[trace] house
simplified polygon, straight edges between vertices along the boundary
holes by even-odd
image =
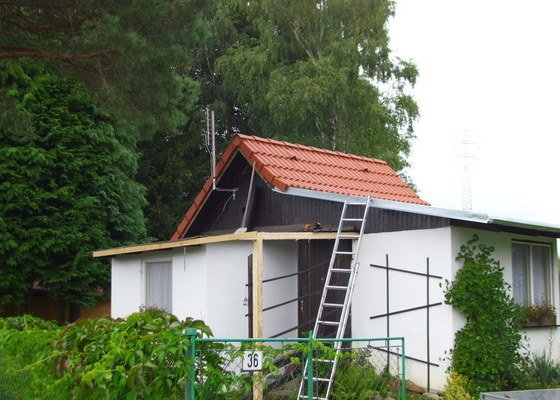
[[[560,305],[556,239],[560,234],[560,227],[492,217],[483,214],[434,208],[424,201],[383,161],[257,137],[236,135],[216,166],[216,180],[208,179],[170,241],[96,251],[94,257],[112,257],[112,317],[123,317],[145,306],[163,308],[181,317],[203,318],[218,337],[294,337],[312,329],[344,201],[350,196],[373,196],[358,258],[360,264],[347,331],[352,337],[375,337],[402,336],[406,338],[407,377],[428,388],[443,389],[448,363],[444,353],[453,347],[454,333],[465,323],[461,316],[443,302],[441,280],[452,280],[461,265],[455,259],[460,247],[476,233],[485,243],[496,247],[495,256],[505,268],[505,279],[512,284],[513,295],[520,304],[533,304],[544,301],[554,305]],[[542,350],[551,340],[557,340],[556,326],[526,330],[532,351]],[[345,247],[352,248],[354,240],[346,240]],[[355,230],[356,226],[348,225],[345,230]]]

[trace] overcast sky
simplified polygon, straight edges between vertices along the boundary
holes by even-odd
[[[560,194],[557,171],[560,161],[560,130],[558,121],[560,114],[560,0],[397,0],[396,16],[390,23],[391,46],[396,56],[414,61],[421,73],[413,93],[420,106],[421,117],[416,125],[409,174],[418,187],[422,198],[438,207],[463,209],[463,167],[458,157],[460,136],[465,130],[477,145],[470,151],[477,154],[470,168],[472,210],[498,216],[545,222],[560,225]]]

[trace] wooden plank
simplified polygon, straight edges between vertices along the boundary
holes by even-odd
[[[260,232],[259,235],[263,240],[313,240],[336,239],[336,232]]]
[[[137,253],[150,251],[161,250],[185,247],[230,241],[249,240],[255,240],[257,237],[257,232],[246,232],[244,233],[230,234],[204,237],[189,239],[185,239],[174,241],[159,242],[139,245],[121,247],[110,249],[94,251],[91,255],[95,258]]]
[[[160,242],[130,246],[94,251],[92,254],[94,258],[114,256],[144,252],[177,248],[230,241],[249,240],[256,240],[258,236],[265,240],[292,240],[335,239],[336,232],[258,232],[252,231],[248,232],[220,235],[173,241]]]
[[[252,277],[253,287],[252,285],[253,303],[252,311],[253,317],[253,337],[258,338],[263,338],[263,321],[262,308],[263,282],[262,284],[263,276],[263,240],[259,234],[257,238],[253,243],[253,254]]]

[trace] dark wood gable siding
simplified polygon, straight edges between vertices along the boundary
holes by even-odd
[[[288,231],[313,230],[319,223],[319,229],[327,231],[337,230],[343,203],[282,194],[275,191],[257,175],[255,175],[253,205],[249,213],[248,230],[267,231]],[[228,192],[212,192],[185,236],[190,237],[199,235],[231,233],[241,226],[247,198],[252,168],[241,154],[236,154],[219,183],[220,188],[238,188],[235,198]],[[450,219],[374,208],[369,211],[366,233],[439,228],[450,225]],[[351,216],[361,216],[361,209],[352,210]],[[347,230],[355,230],[359,227],[348,225]]]

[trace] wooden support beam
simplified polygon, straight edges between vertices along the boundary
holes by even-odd
[[[94,251],[91,255],[96,258],[137,253],[185,247],[207,244],[231,241],[248,240],[255,240],[257,237],[257,232],[252,232],[238,233],[205,237],[153,243],[115,248],[111,249]]]
[[[254,241],[259,237],[263,240],[310,240],[335,239],[337,232],[260,232],[253,231],[249,232],[220,235],[170,241],[152,243],[114,248],[110,249],[94,251],[91,255],[95,258],[107,257],[130,254],[170,249],[231,241]]]
[[[253,266],[252,271],[253,277],[252,281],[253,283],[252,288],[253,300],[252,304],[253,324],[253,337],[258,338],[263,338],[263,311],[262,313],[263,305],[262,301],[263,291],[263,239],[259,236],[253,243]]]
[[[263,338],[263,304],[262,300],[263,296],[263,240],[260,234],[259,234],[253,243],[252,266],[252,283],[253,281],[252,289],[253,299],[252,304],[253,338]],[[253,385],[253,400],[262,400],[263,398],[262,374],[259,372],[255,372],[256,378]]]
[[[315,240],[336,239],[336,232],[260,232],[259,235],[263,240]]]

